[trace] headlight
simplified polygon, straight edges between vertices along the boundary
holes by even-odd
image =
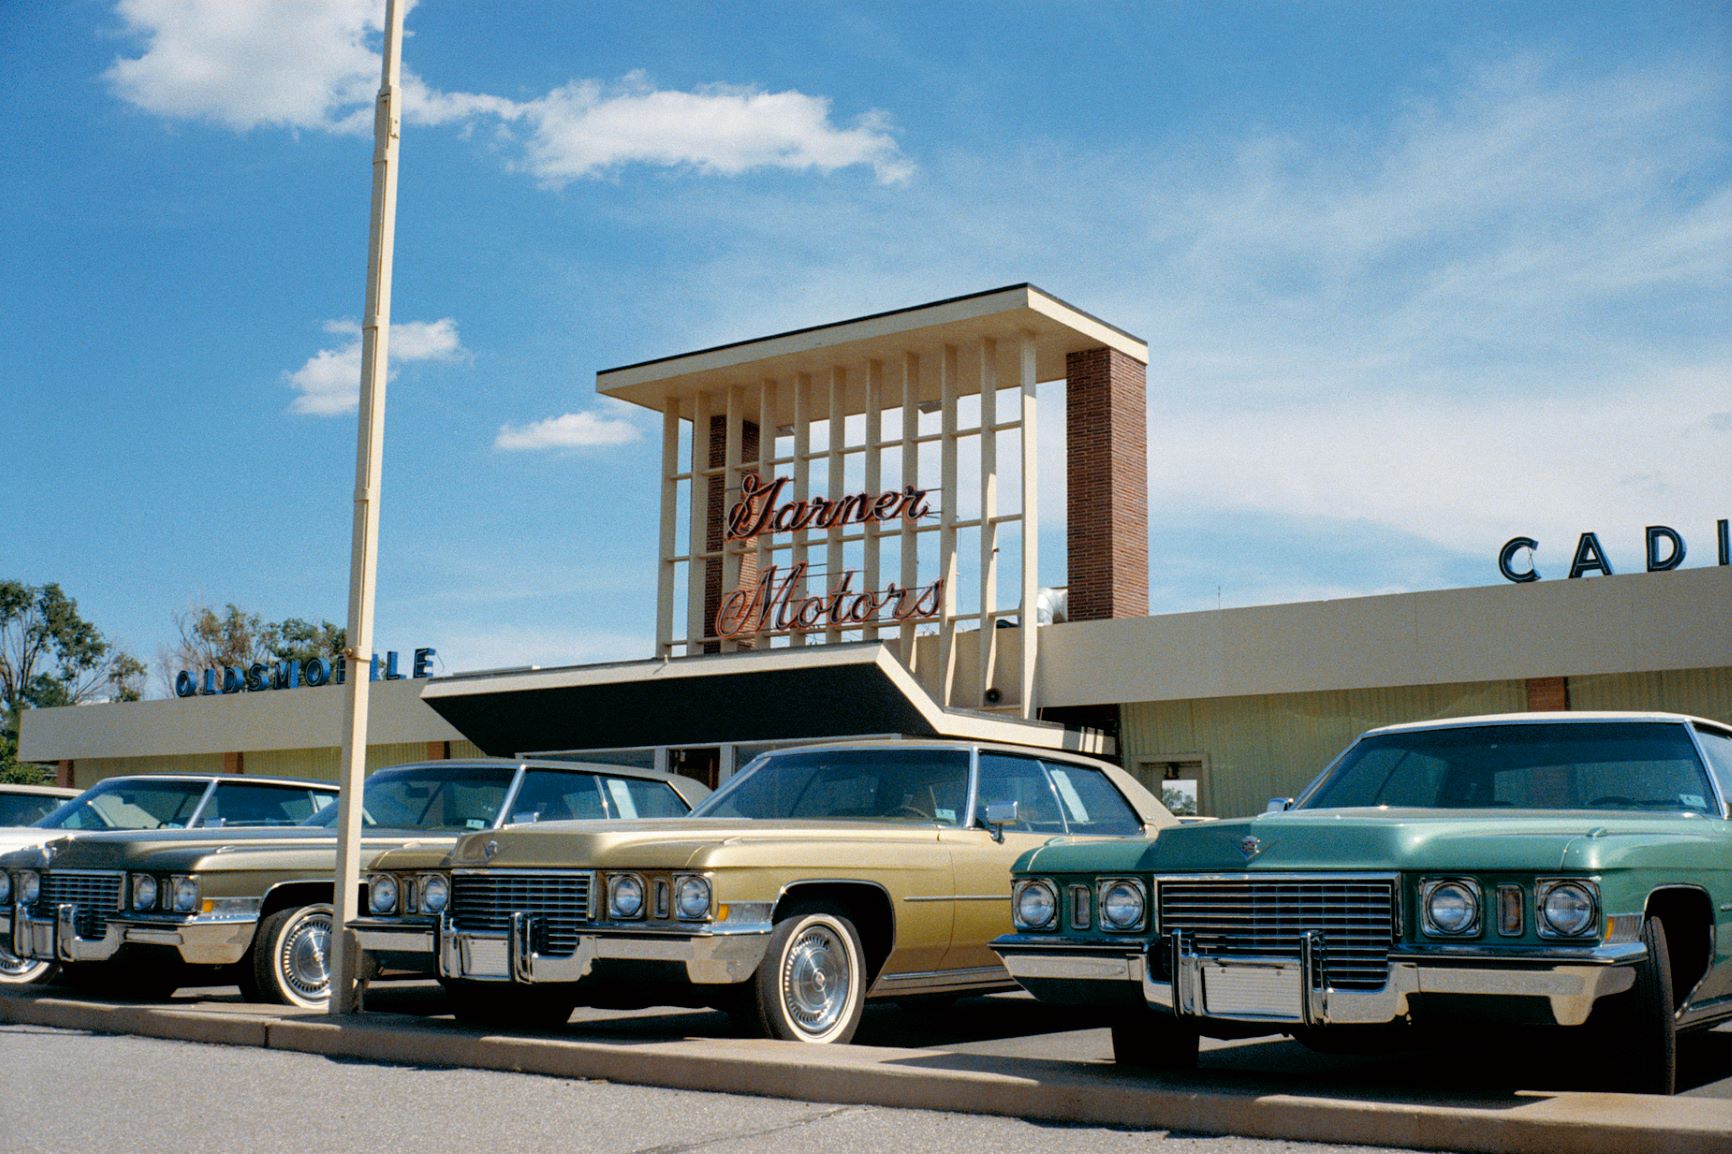
[[[174,911],[180,913],[192,913],[197,910],[199,903],[199,886],[197,880],[190,877],[174,878],[172,897]]]
[[[25,870],[19,872],[16,876],[17,899],[21,904],[28,905],[34,904],[40,898],[40,875],[35,871]]]
[[[438,914],[443,912],[449,903],[450,883],[443,874],[426,874],[421,877],[421,911],[430,914]]]
[[[158,896],[158,884],[156,878],[147,874],[137,874],[132,876],[132,909],[140,911],[155,909]]]
[[[1478,931],[1480,917],[1480,901],[1478,884],[1466,879],[1424,882],[1422,886],[1422,904],[1426,932],[1436,936],[1470,936]]]
[[[1038,930],[1048,928],[1054,923],[1057,910],[1056,892],[1051,884],[1043,879],[1021,883],[1015,894],[1014,911],[1016,924],[1024,928]]]
[[[696,920],[706,918],[710,912],[711,892],[710,882],[705,878],[696,876],[685,876],[677,880],[675,905],[677,914],[681,919]]]
[[[397,906],[399,891],[398,883],[394,877],[388,874],[375,874],[369,878],[369,910],[375,914],[388,914],[394,912]]]
[[[1578,937],[1592,931],[1597,926],[1597,900],[1592,886],[1588,882],[1568,880],[1540,883],[1537,891],[1540,933],[1544,936]]]
[[[4,905],[10,902],[12,890],[11,874],[0,869],[0,905]]]
[[[1101,918],[1104,928],[1123,931],[1139,929],[1145,914],[1146,902],[1141,885],[1131,880],[1119,880],[1107,884],[1101,891],[1100,902]]]
[[[608,882],[608,909],[610,917],[622,919],[635,919],[642,915],[644,908],[644,884],[640,878],[631,874],[610,875]]]

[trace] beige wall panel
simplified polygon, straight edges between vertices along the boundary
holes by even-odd
[[[1570,581],[1560,578],[1531,583],[1058,625],[1042,629],[1038,697],[1044,705],[1058,706],[1308,692],[1393,685],[1449,684],[1725,666],[1732,648],[1732,567],[1718,566]]]
[[[82,790],[110,777],[151,773],[219,773],[223,771],[223,753],[201,755],[129,757],[125,758],[94,758],[75,761],[73,771],[73,785]]]
[[[26,711],[22,723],[20,758],[31,761],[211,753],[307,749],[340,739],[343,696],[342,687],[327,686],[246,694],[65,707]],[[421,742],[451,740],[462,736],[419,699],[425,679],[374,682],[370,691],[369,738],[380,744]]]
[[[1242,816],[1259,812],[1270,797],[1295,795],[1359,733],[1376,726],[1406,721],[1522,710],[1525,700],[1522,682],[1417,686],[1126,704],[1121,717],[1120,751],[1128,769],[1135,766],[1138,758],[1205,754],[1207,761],[1201,799],[1204,812],[1218,816]]]
[[[1691,714],[1732,724],[1732,668],[1670,670],[1650,673],[1582,676],[1568,679],[1571,708],[1577,710],[1658,710]]]

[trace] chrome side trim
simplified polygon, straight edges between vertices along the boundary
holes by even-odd
[[[902,900],[909,903],[930,902],[961,901],[1009,901],[1011,894],[1002,894],[964,895],[929,895],[907,896]]]

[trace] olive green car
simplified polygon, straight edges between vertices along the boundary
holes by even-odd
[[[0,941],[27,961],[59,964],[66,978],[98,991],[139,994],[165,992],[182,985],[239,983],[249,998],[305,1006],[323,1005],[329,996],[328,956],[336,859],[335,796],[330,792],[305,824],[284,827],[165,829],[83,834],[0,857]],[[385,850],[410,845],[434,846],[444,854],[461,833],[556,817],[658,817],[684,814],[709,791],[699,782],[638,769],[571,763],[479,759],[420,763],[380,770],[367,780],[363,794],[362,867]],[[434,958],[429,950],[399,952],[375,959],[387,968],[430,974]]]
[[[369,950],[436,948],[441,977],[461,1018],[493,1024],[562,1023],[575,1006],[702,1005],[725,1009],[770,1037],[818,1043],[845,1043],[856,1029],[865,1000],[1014,988],[987,943],[1010,927],[1010,866],[1019,853],[1056,835],[1145,839],[1175,822],[1154,797],[1117,767],[1070,755],[962,742],[845,743],[774,751],[754,760],[685,820],[611,825],[552,823],[463,837],[447,857],[409,848],[380,857],[370,877],[370,916],[351,925]],[[401,909],[402,894],[439,894],[438,908]]]
[[[1195,1063],[1198,1038],[1286,1033],[1320,1046],[1389,1042],[1425,1027],[1465,1023],[1538,1025],[1574,1029],[1627,1088],[1667,1093],[1675,1090],[1676,1034],[1732,1018],[1732,727],[1673,714],[1532,713],[1388,727],[1363,734],[1296,801],[1278,798],[1264,815],[1173,830],[1149,846],[1052,843],[1016,863],[1016,931],[993,944],[1019,982],[1039,998],[1073,1005],[1114,1007],[1113,1049],[1120,1062],[1173,1067]]]

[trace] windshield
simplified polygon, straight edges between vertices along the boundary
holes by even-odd
[[[65,801],[64,797],[51,794],[17,793],[0,793],[0,826],[26,826],[37,822]]]
[[[694,811],[693,816],[755,819],[818,819],[931,823],[959,826],[967,808],[970,758],[966,749],[864,749],[815,750],[765,754]]]
[[[66,802],[38,823],[39,827],[75,830],[124,830],[186,827],[208,787],[208,782],[179,780],[155,781],[126,778],[101,782],[77,797]]]
[[[483,766],[458,764],[447,766],[419,766],[382,770],[367,779],[363,789],[363,823],[365,827],[425,831],[457,831],[486,829],[494,826],[515,772],[515,766]],[[339,806],[331,804],[302,824],[335,828]]]
[[[1713,812],[1713,791],[1685,726],[1672,723],[1580,723],[1471,726],[1380,734],[1362,739],[1300,805],[1305,809],[1352,807],[1591,809]]]

